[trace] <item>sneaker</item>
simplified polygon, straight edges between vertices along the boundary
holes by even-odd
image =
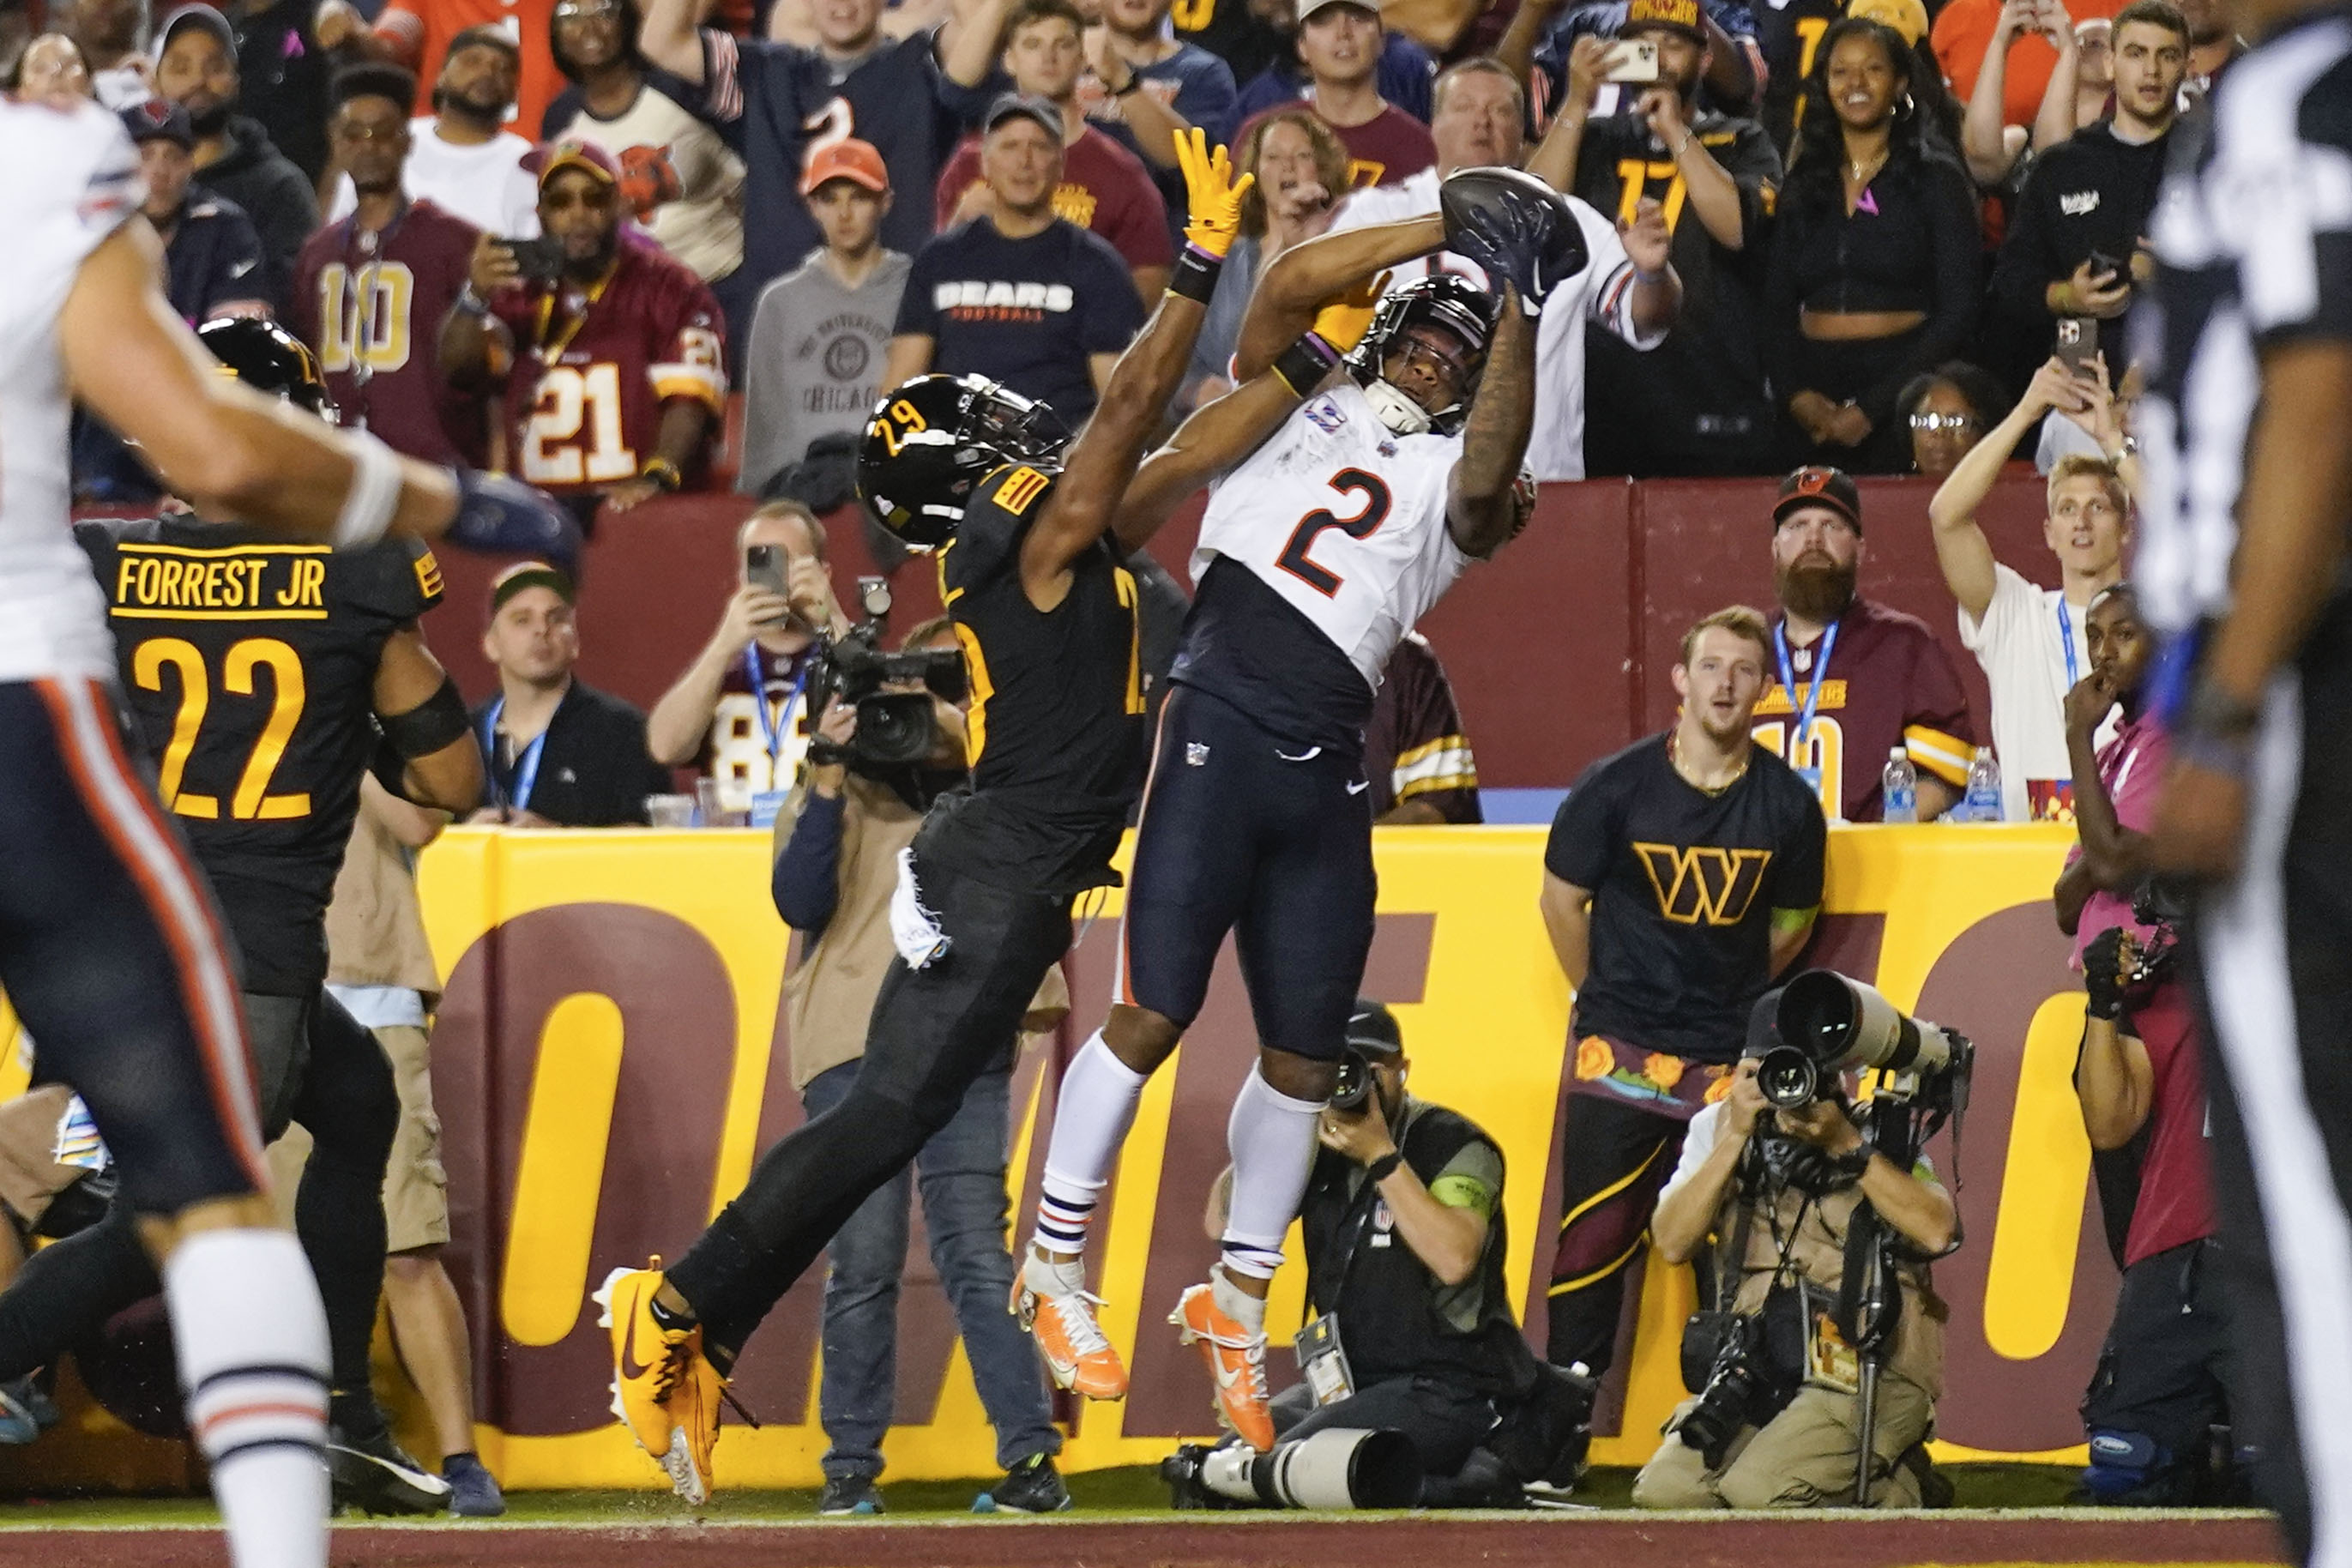
[[[604,1310],[599,1322],[610,1331],[614,1369],[612,1408],[643,1449],[662,1464],[682,1496],[688,1495],[680,1473],[691,1469],[688,1438],[671,1407],[672,1394],[685,1373],[688,1349],[699,1354],[700,1327],[679,1331],[663,1327],[651,1312],[652,1302],[663,1280],[658,1255],[643,1269],[614,1269],[591,1299]]]
[[[29,1378],[0,1385],[0,1445],[19,1446],[31,1444],[39,1437],[42,1427],[29,1399]]]
[[[1068,1510],[1074,1504],[1051,1457],[1041,1452],[1017,1463],[1008,1470],[1003,1481],[975,1503],[975,1511],[982,1511],[979,1502],[988,1502],[988,1511],[1003,1513],[1042,1514]]]
[[[1215,1305],[1213,1286],[1205,1283],[1187,1289],[1168,1321],[1180,1329],[1181,1342],[1199,1344],[1215,1388],[1217,1415],[1221,1425],[1260,1452],[1270,1451],[1275,1445],[1264,1360],[1267,1342],[1263,1332],[1251,1333]]]
[[[326,1451],[335,1507],[354,1509],[368,1515],[421,1515],[439,1513],[450,1503],[451,1483],[430,1473],[395,1442],[389,1430],[380,1426],[367,1433],[331,1424]]]
[[[887,1511],[883,1497],[872,1478],[851,1476],[827,1479],[817,1510],[821,1517],[837,1518],[877,1515]]]
[[[474,1454],[462,1454],[447,1457],[444,1466],[444,1479],[450,1486],[449,1512],[457,1517],[492,1518],[503,1516],[507,1509],[499,1484]]]
[[[1587,1471],[1590,1434],[1589,1427],[1579,1426],[1557,1449],[1545,1474],[1523,1485],[1523,1497],[1529,1507],[1540,1509],[1580,1509],[1590,1506],[1574,1501],[1574,1495]]]
[[[1010,1309],[1034,1340],[1041,1358],[1055,1384],[1090,1400],[1113,1401],[1125,1398],[1129,1386],[1128,1373],[1100,1327],[1095,1310],[1104,1304],[1100,1299],[1082,1290],[1041,1292],[1032,1288],[1025,1268],[1016,1278]]]

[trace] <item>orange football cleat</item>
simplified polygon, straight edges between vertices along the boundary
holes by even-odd
[[[1032,1336],[1055,1383],[1090,1400],[1120,1400],[1128,1394],[1128,1373],[1099,1325],[1095,1310],[1102,1300],[1084,1291],[1040,1293],[1029,1286],[1025,1269],[1016,1279],[1010,1308]]]
[[[1187,1289],[1168,1321],[1179,1328],[1182,1342],[1199,1344],[1214,1384],[1219,1422],[1252,1447],[1265,1453],[1276,1445],[1264,1364],[1266,1340],[1263,1332],[1253,1333],[1216,1307],[1213,1285],[1202,1284]]]

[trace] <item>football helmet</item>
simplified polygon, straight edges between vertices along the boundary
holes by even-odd
[[[278,396],[330,422],[339,423],[339,415],[315,356],[303,342],[274,321],[252,317],[225,316],[207,321],[197,329],[198,341],[221,363],[221,370],[263,395]]]
[[[1430,431],[1449,436],[1460,431],[1484,368],[1496,308],[1495,297],[1462,278],[1452,273],[1437,273],[1413,280],[1387,293],[1376,309],[1370,325],[1346,362],[1349,374],[1364,388],[1391,432],[1402,435]],[[1382,379],[1387,360],[1406,330],[1416,325],[1435,325],[1460,340],[1466,349],[1467,368],[1454,403],[1430,412]]]
[[[1070,437],[1049,405],[1025,398],[980,375],[933,374],[912,379],[878,402],[866,427],[858,459],[858,492],[882,525],[910,548],[934,550],[951,539],[975,483],[1008,463],[1022,462],[1055,468]]]

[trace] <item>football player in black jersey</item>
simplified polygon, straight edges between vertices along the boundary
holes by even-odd
[[[463,812],[480,793],[480,763],[456,687],[426,647],[415,623],[442,595],[438,566],[421,542],[394,540],[352,551],[293,542],[180,513],[136,522],[82,522],[75,531],[105,593],[133,731],[159,769],[159,795],[186,835],[238,947],[265,1139],[299,1120],[316,1140],[297,1198],[297,1229],[327,1306],[333,1373],[329,1454],[340,1496],[373,1511],[436,1511],[448,1489],[396,1447],[368,1385],[368,1353],[383,1268],[385,1230],[381,1191],[399,1109],[389,1065],[372,1036],[326,994],[325,910],[352,829],[362,776],[373,764],[386,784],[422,805]],[[118,1204],[101,1223],[40,1252],[0,1300],[0,1361],[11,1379],[53,1358],[79,1331],[159,1288],[128,1209]],[[268,321],[226,318],[205,325],[198,340],[245,384],[333,420],[315,360],[299,342]]]
[[[922,376],[883,399],[866,430],[860,488],[877,516],[906,542],[938,552],[942,597],[970,665],[971,784],[936,805],[904,859],[892,921],[898,952],[876,1005],[859,1074],[847,1100],[763,1152],[746,1186],[672,1268],[614,1269],[596,1294],[613,1336],[614,1409],[690,1502],[708,1496],[720,1390],[747,1337],[848,1216],[952,1115],[974,1076],[1006,1047],[1044,972],[1067,950],[1074,897],[1116,879],[1109,868],[1138,781],[1145,715],[1132,577],[1118,563],[1148,538],[1156,516],[1132,535],[1113,527],[1142,453],[1180,382],[1246,186],[1196,131],[1181,148],[1192,211],[1186,250],[1164,299],[1119,362],[1086,430],[1066,446],[1051,411],[976,377]],[[1271,429],[1298,396],[1271,372],[1193,417]]]

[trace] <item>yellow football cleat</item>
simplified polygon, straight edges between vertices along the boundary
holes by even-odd
[[[663,1281],[658,1255],[643,1269],[614,1269],[591,1299],[604,1310],[599,1322],[610,1331],[614,1369],[612,1410],[645,1450],[663,1464],[682,1496],[688,1494],[680,1471],[692,1479],[689,1431],[677,1392],[691,1361],[700,1361],[700,1328],[667,1330],[652,1316],[651,1304]]]

